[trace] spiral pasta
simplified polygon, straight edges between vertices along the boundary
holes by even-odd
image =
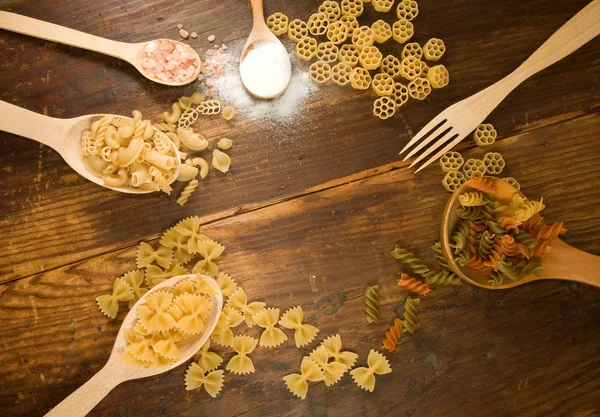
[[[268,27],[274,35],[279,36],[286,34],[288,31],[288,17],[280,12],[276,12],[267,18],[267,25]]]
[[[483,161],[486,168],[486,172],[492,175],[499,175],[503,170],[505,166],[505,161],[500,153],[494,152],[489,152],[484,155]]]
[[[365,303],[366,319],[368,323],[378,324],[379,320],[379,288],[378,284],[373,286],[367,286],[365,289]]]
[[[318,45],[316,56],[317,59],[326,63],[334,62],[337,58],[339,50],[337,46],[332,42],[323,42]]]
[[[338,85],[343,86],[350,84],[351,80],[352,67],[344,62],[339,62],[334,66],[332,67],[331,72],[331,77],[332,81]]]
[[[309,75],[312,80],[320,84],[323,84],[330,80],[332,75],[332,70],[329,64],[325,62],[321,61],[316,61],[310,65],[309,70]]]
[[[438,264],[442,269],[444,271],[451,271],[452,269],[445,257],[442,250],[441,243],[442,242],[438,241],[431,247],[433,254],[434,257]]]
[[[295,19],[288,24],[288,38],[293,41],[297,43],[304,39],[308,34],[308,29],[307,24],[303,21],[299,19]]]
[[[491,194],[495,193],[496,189],[495,185],[493,181],[485,177],[481,176],[474,176],[467,181],[467,185],[475,190],[479,191],[484,193]]]
[[[302,39],[296,44],[296,49],[295,49],[297,57],[305,61],[309,61],[316,55],[318,46],[316,39],[307,36]]]
[[[431,88],[430,84],[428,80],[423,78],[417,78],[413,80],[408,84],[409,95],[414,98],[418,100],[424,100],[431,92]]]
[[[463,184],[467,181],[463,173],[459,171],[448,171],[442,180],[442,184],[446,190],[453,193]]]
[[[418,3],[414,0],[401,0],[398,5],[396,10],[398,19],[404,19],[410,21],[415,18],[418,14]]]
[[[359,57],[359,62],[365,69],[370,70],[375,70],[380,67],[383,56],[379,49],[375,46],[365,46],[360,50]]]
[[[446,50],[445,43],[440,39],[436,38],[432,38],[427,41],[423,47],[423,50],[425,58],[430,61],[438,61],[442,57]]]
[[[181,193],[176,202],[181,206],[184,206],[197,188],[199,184],[198,180],[194,179],[192,179],[186,186]]]
[[[463,167],[463,171],[466,177],[470,178],[474,176],[485,176],[486,172],[487,172],[485,164],[483,160],[479,159],[469,158],[465,163]]]
[[[462,285],[461,279],[455,274],[451,271],[447,270],[448,271],[430,271],[425,274],[425,282],[429,285],[441,286],[445,286],[449,285],[456,286]]]
[[[465,192],[459,196],[459,201],[462,206],[470,207],[475,206],[481,206],[487,204],[484,200],[483,194],[480,192]]]
[[[568,231],[564,227],[564,222],[556,222],[551,225],[543,225],[536,229],[531,232],[531,237],[537,240],[547,240],[555,238],[562,234],[566,233]]]
[[[423,296],[430,292],[428,284],[422,282],[414,278],[410,278],[407,274],[403,273],[402,272],[401,277],[397,283],[398,286],[407,291]]]
[[[374,115],[383,120],[385,120],[391,117],[395,114],[395,101],[391,98],[387,96],[383,96],[374,101],[373,112]]]
[[[404,318],[403,323],[406,330],[412,333],[420,327],[419,315],[420,305],[420,298],[412,298],[408,297],[405,302],[404,314]]]
[[[383,342],[383,348],[390,352],[394,351],[401,333],[403,326],[403,321],[396,317],[394,320],[392,325],[386,333],[385,338]]]
[[[394,250],[391,251],[391,256],[395,259],[401,261],[403,265],[411,269],[413,273],[422,276],[430,270],[414,253],[400,247],[396,246]]]
[[[392,77],[385,73],[378,73],[373,77],[372,84],[372,88],[375,93],[379,96],[393,96],[395,89],[395,85],[394,81]]]
[[[473,135],[473,139],[476,144],[481,147],[490,145],[494,143],[497,137],[497,132],[494,127],[490,124],[480,124],[476,129]]]
[[[464,162],[462,155],[459,152],[451,151],[445,154],[440,158],[439,163],[442,170],[447,173],[451,171],[457,171],[463,166]]]
[[[339,50],[338,57],[339,61],[354,67],[358,64],[359,60],[359,53],[360,53],[358,49],[355,45],[351,44],[344,44]]]
[[[403,44],[410,40],[414,34],[414,25],[409,21],[405,19],[401,19],[393,23],[392,28],[392,36],[395,41],[401,44]]]

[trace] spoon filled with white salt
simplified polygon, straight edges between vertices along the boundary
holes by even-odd
[[[250,0],[253,14],[253,27],[240,58],[240,77],[245,88],[255,97],[269,99],[277,97],[284,93],[291,81],[291,64],[287,51],[281,42],[269,29],[265,22],[262,0]]]

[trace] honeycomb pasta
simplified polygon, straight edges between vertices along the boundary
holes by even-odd
[[[400,73],[402,77],[410,81],[414,80],[421,75],[422,71],[422,64],[423,64],[421,60],[414,56],[408,56],[401,61],[400,69]]]
[[[378,12],[385,13],[389,12],[392,7],[394,3],[394,0],[372,0],[372,2],[374,9]]]
[[[374,41],[374,34],[372,30],[369,26],[361,26],[353,32],[352,39],[353,44],[360,50],[368,46],[373,45]]]
[[[462,172],[456,171],[447,172],[442,181],[442,183],[445,189],[450,192],[455,192],[460,186],[466,182],[466,177]]]
[[[436,38],[431,38],[433,39],[429,39],[423,47],[423,50],[425,58],[430,61],[438,61],[442,57],[446,50],[444,42],[440,39]]]
[[[332,42],[324,42],[319,44],[317,49],[316,58],[321,61],[328,63],[335,62],[337,58],[339,50],[337,46]]]
[[[363,90],[368,89],[371,83],[371,77],[369,71],[364,68],[360,67],[356,67],[352,69],[350,80],[351,78],[351,85],[354,89]]]
[[[420,100],[424,100],[431,92],[431,88],[430,84],[428,80],[423,78],[416,78],[408,84],[409,95],[414,98]]]
[[[397,21],[392,25],[392,36],[394,40],[401,44],[403,44],[412,38],[414,34],[414,25],[409,21],[405,19],[401,19]]]
[[[317,51],[317,42],[315,38],[309,37],[305,37],[296,44],[296,55],[301,59],[305,61],[309,61],[316,55]]]
[[[489,152],[484,155],[483,161],[485,165],[486,171],[488,174],[495,175],[499,175],[503,170],[505,166],[505,161],[500,153],[496,152]]]
[[[504,177],[506,178],[502,178],[502,180],[512,185],[519,190],[520,190],[521,187],[519,183],[515,178],[511,177]]]
[[[341,11],[342,15],[347,16],[352,16],[356,18],[363,14],[364,8],[362,0],[342,0],[341,5]]]
[[[449,73],[444,65],[437,65],[432,67],[428,69],[427,78],[430,83],[432,88],[436,89],[446,87],[449,83]]]
[[[339,44],[344,42],[348,37],[350,29],[342,21],[336,21],[329,24],[327,32],[327,38],[334,44]]]
[[[476,144],[481,147],[490,145],[494,143],[497,137],[497,132],[494,127],[490,124],[480,124],[476,129],[473,135],[473,138]]]
[[[339,62],[339,63],[335,65],[332,69],[331,74],[331,78],[333,82],[341,86],[349,85],[351,78],[352,68],[350,65],[343,62]]]
[[[389,75],[393,78],[398,78],[396,77],[400,76],[401,63],[399,59],[392,55],[388,55],[382,60],[381,67],[381,72]]]
[[[423,58],[423,50],[419,44],[418,42],[412,42],[405,45],[402,51],[401,58],[403,59],[410,56],[413,56],[419,59]]]
[[[353,67],[357,65],[359,61],[359,56],[360,52],[356,46],[352,44],[344,44],[339,50],[338,57],[339,61],[349,65]]]
[[[288,38],[293,41],[297,43],[301,41],[305,37],[308,35],[308,29],[307,24],[303,21],[299,19],[295,19],[289,23],[288,28]]]
[[[374,41],[380,44],[385,42],[392,37],[392,30],[390,25],[385,21],[380,19],[373,23],[371,26],[374,36]]]
[[[473,176],[484,176],[486,173],[486,169],[485,164],[482,159],[477,159],[471,158],[466,161],[463,167],[463,171],[466,177],[470,178]]]
[[[344,15],[338,20],[341,22],[348,28],[348,36],[351,37],[354,31],[360,26],[358,21],[355,16]]]
[[[318,12],[326,14],[329,22],[333,22],[339,19],[341,15],[341,10],[338,2],[334,1],[326,0],[318,7]]]
[[[464,160],[461,154],[457,152],[451,151],[445,154],[441,157],[439,161],[442,171],[447,172],[453,171],[457,171],[464,165]]]
[[[332,70],[329,64],[323,61],[317,61],[310,65],[309,70],[309,75],[312,80],[320,84],[323,84],[330,80],[332,75]]]
[[[415,18],[418,14],[418,3],[413,0],[401,0],[396,9],[398,19],[404,19],[410,21]]]
[[[395,114],[395,101],[391,98],[387,96],[383,96],[374,101],[373,114],[383,120],[387,119],[391,117]]]
[[[373,78],[372,83],[372,87],[375,93],[379,96],[391,96],[394,94],[394,90],[395,86],[394,81],[392,77],[385,73],[377,73]]]
[[[359,61],[364,68],[368,70],[375,70],[379,68],[381,64],[383,56],[379,49],[375,46],[365,46],[360,52],[359,57]]]
[[[280,36],[286,34],[288,31],[288,17],[280,12],[277,12],[267,18],[267,25],[273,34]]]
[[[393,96],[396,104],[396,108],[399,108],[408,101],[409,95],[408,87],[401,83],[397,82],[394,86],[394,92]]]
[[[327,14],[323,13],[313,13],[309,18],[307,22],[307,27],[309,31],[312,35],[324,35],[327,31],[328,26],[329,22]]]

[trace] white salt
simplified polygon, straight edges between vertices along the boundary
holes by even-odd
[[[240,66],[240,76],[244,85],[250,93],[261,98],[272,98],[278,96],[288,87],[291,77],[291,64],[286,50],[280,42],[260,42],[247,52]]]

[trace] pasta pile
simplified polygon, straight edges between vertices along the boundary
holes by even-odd
[[[279,12],[268,17],[267,23],[272,32],[277,36],[287,35],[296,45],[296,54],[299,59],[309,61],[316,57],[317,61],[309,66],[309,77],[319,84],[333,83],[343,86],[350,84],[354,89],[367,90],[370,86],[378,97],[373,106],[373,114],[382,119],[390,118],[410,97],[423,101],[435,89],[445,87],[449,82],[449,73],[444,65],[428,66],[424,61],[439,62],[446,50],[444,42],[437,38],[429,39],[422,47],[418,42],[407,43],[415,33],[412,21],[418,14],[418,3],[414,0],[401,0],[394,9],[397,20],[391,25],[380,18],[370,26],[360,24],[357,19],[364,13],[365,3],[371,2],[376,12],[383,13],[391,12],[394,0],[379,0],[375,1],[353,0],[332,1],[325,0],[306,22],[296,18],[288,23],[288,17]],[[390,39],[404,45],[401,56],[388,55],[384,57],[378,46]],[[316,38],[320,36],[328,38],[322,42]],[[397,81],[401,76],[408,84]],[[373,76],[369,71],[377,72]]]
[[[566,232],[562,222],[546,225],[540,213],[545,207],[542,200],[532,201],[522,197],[519,193],[515,193],[510,203],[506,206],[495,199],[495,188],[492,182],[482,177],[473,177],[467,182],[468,190],[458,197],[461,205],[456,211],[460,219],[451,237],[451,244],[456,262],[462,267],[467,267],[488,276],[490,284],[497,286],[502,285],[505,279],[516,281],[530,274],[542,274],[542,257],[551,250],[548,240]]]
[[[113,187],[127,186],[150,191],[160,191],[170,194],[172,190],[171,184],[176,180],[188,183],[176,202],[183,206],[198,187],[198,174],[202,180],[208,175],[209,165],[205,158],[192,157],[192,153],[207,149],[209,142],[204,136],[196,132],[192,126],[201,114],[207,116],[221,113],[221,103],[217,100],[207,100],[204,94],[197,92],[188,97],[184,96],[171,106],[171,111],[160,114],[161,121],[153,124],[150,120],[144,120],[141,112],[134,110],[131,118],[106,115],[92,124],[90,129],[82,133],[83,160],[86,170],[103,180],[106,185]],[[228,172],[231,164],[230,156],[221,151],[231,149],[232,141],[226,137],[219,141],[218,149],[213,150],[212,163],[214,168],[224,173]],[[232,106],[225,106],[222,111],[223,119],[230,120],[234,118],[236,112]],[[175,148],[179,151],[180,160],[175,157]],[[179,175],[174,177],[179,167]]]

